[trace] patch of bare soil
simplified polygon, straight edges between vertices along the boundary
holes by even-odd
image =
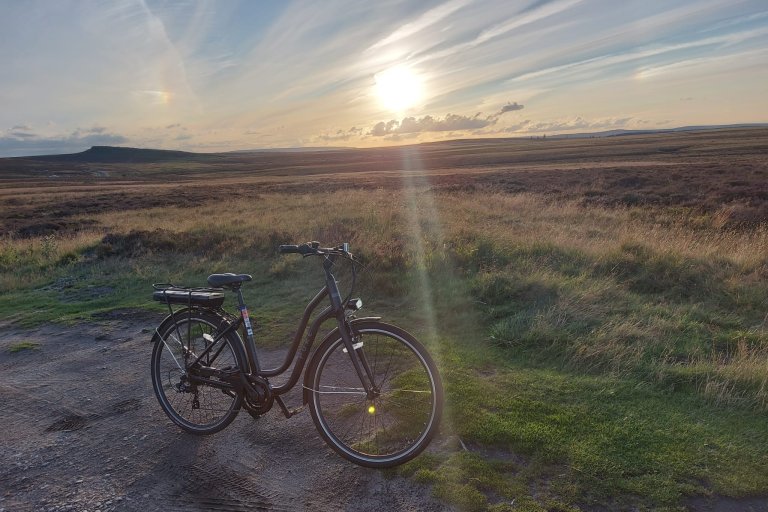
[[[220,511],[293,510],[408,511],[447,510],[446,505],[431,497],[429,489],[410,480],[354,465],[336,455],[317,435],[308,411],[286,420],[276,408],[256,421],[243,411],[229,428],[213,436],[199,437],[182,432],[167,419],[154,397],[150,380],[151,331],[159,321],[160,316],[130,312],[75,326],[47,325],[30,331],[0,324],[0,401],[3,405],[0,462],[0,511],[91,511],[216,510]],[[24,341],[38,346],[11,354],[10,348]],[[270,351],[267,363],[276,362],[283,354]],[[299,405],[298,394],[287,398],[290,406]]]

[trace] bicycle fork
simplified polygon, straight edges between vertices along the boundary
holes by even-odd
[[[345,349],[350,358],[354,368],[366,393],[367,399],[372,400],[379,396],[379,390],[376,389],[374,377],[364,353],[362,343],[355,343],[352,333],[352,329],[348,321],[346,313],[346,308],[342,301],[336,280],[331,271],[333,264],[333,259],[326,258],[323,265],[326,275],[326,285],[328,289],[331,305],[334,312]]]
[[[346,317],[344,310],[342,308],[336,315],[340,332],[344,346],[344,352],[348,354],[355,370],[366,393],[367,399],[372,400],[378,397],[381,391],[377,389],[373,374],[364,353],[363,342],[354,340],[352,329]]]

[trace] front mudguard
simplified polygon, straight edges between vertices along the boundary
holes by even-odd
[[[317,346],[311,357],[307,366],[304,372],[303,385],[303,403],[307,404],[311,395],[311,388],[309,380],[310,370],[314,364],[317,352],[324,344],[330,340],[334,340],[340,337],[339,327],[337,326],[326,335]],[[355,325],[372,321],[379,321],[383,317],[376,317],[372,316],[353,319],[349,322],[353,332],[353,336],[355,333]]]

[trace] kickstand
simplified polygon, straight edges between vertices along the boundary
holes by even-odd
[[[289,418],[296,414],[300,413],[304,410],[304,406],[292,409],[288,409],[280,396],[275,396],[275,400],[286,418]]]

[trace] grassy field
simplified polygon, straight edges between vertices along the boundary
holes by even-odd
[[[321,285],[321,271],[309,261],[276,255],[276,245],[311,240],[333,243],[348,241],[367,266],[360,289],[368,313],[377,313],[415,332],[436,355],[447,387],[448,411],[443,426],[446,449],[416,459],[398,471],[433,485],[435,495],[466,510],[684,510],[691,496],[768,497],[768,231],[768,130],[758,130],[554,141],[544,151],[541,141],[465,142],[395,150],[287,156],[285,166],[274,153],[256,162],[250,174],[243,154],[237,170],[207,162],[184,174],[184,154],[169,162],[112,163],[98,179],[89,174],[95,163],[58,161],[58,174],[71,167],[68,179],[42,179],[40,164],[14,158],[0,162],[0,217],[6,233],[0,240],[0,317],[26,326],[46,321],[77,322],[115,308],[158,308],[149,300],[152,281],[200,284],[214,271],[249,272],[256,280],[246,291],[262,344],[279,345],[289,338],[303,305]],[[376,167],[332,172],[335,163],[349,170],[367,158],[379,162]]]

